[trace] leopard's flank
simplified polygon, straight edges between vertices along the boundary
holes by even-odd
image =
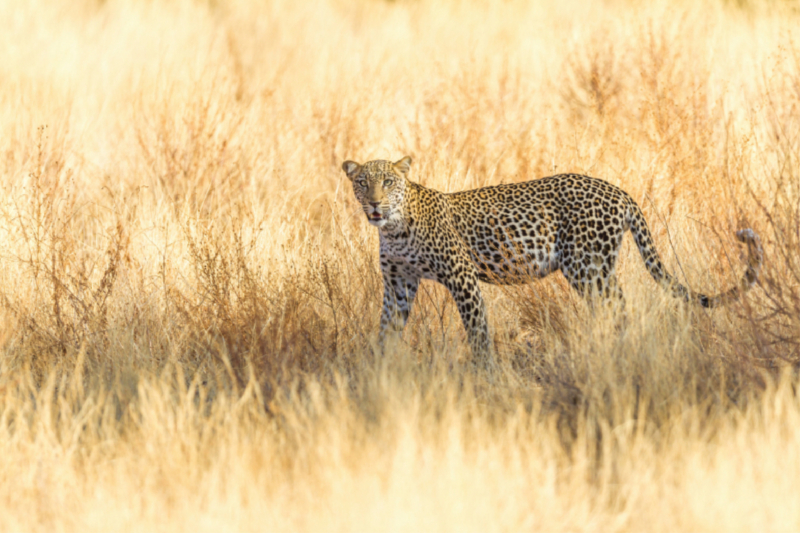
[[[406,157],[396,162],[377,160],[362,164],[346,161],[343,168],[370,223],[380,229],[380,263],[384,284],[384,295],[380,329],[381,343],[388,331],[399,332],[404,328],[421,280],[430,279],[445,285],[455,300],[475,356],[489,355],[490,349],[485,306],[478,281],[497,284],[523,283],[561,270],[571,286],[593,301],[599,298],[623,298],[614,270],[624,233],[630,229],[648,271],[657,282],[676,297],[708,307],[714,307],[735,299],[756,281],[762,260],[762,252],[759,237],[750,228],[737,232],[737,238],[748,246],[748,264],[740,285],[716,296],[708,296],[691,291],[678,282],[665,268],[655,248],[649,229],[638,205],[625,191],[603,180],[576,174],[563,174],[521,183],[501,185],[448,194],[424,187],[407,179],[412,158]]]

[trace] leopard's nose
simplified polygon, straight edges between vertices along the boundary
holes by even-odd
[[[380,202],[369,202],[369,203],[372,207],[377,208],[380,204]]]

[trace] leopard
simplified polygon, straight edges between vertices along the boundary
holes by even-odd
[[[747,246],[746,271],[737,285],[712,297],[686,288],[664,267],[641,208],[627,192],[604,180],[580,174],[565,173],[523,182],[494,185],[460,192],[444,193],[412,181],[409,177],[412,160],[408,155],[397,161],[375,160],[362,164],[349,160],[341,165],[370,224],[379,230],[379,260],[384,289],[378,339],[382,347],[388,334],[402,334],[422,280],[432,280],[445,286],[456,303],[473,356],[480,358],[492,357],[486,307],[479,282],[506,285],[530,282],[560,270],[568,283],[595,307],[599,301],[625,301],[615,273],[624,234],[630,230],[645,266],[655,282],[674,297],[711,309],[735,300],[756,283],[764,256],[759,236],[751,228],[736,231],[736,238]]]

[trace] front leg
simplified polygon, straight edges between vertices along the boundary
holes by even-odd
[[[450,267],[450,271],[441,281],[446,287],[456,302],[467,335],[474,359],[486,362],[491,361],[491,354],[486,309],[474,267],[466,260],[459,258]]]
[[[387,263],[384,267],[382,263],[382,271],[384,283],[384,293],[383,306],[380,324],[379,341],[382,347],[384,342],[387,332],[398,333],[404,329],[420,283],[420,277],[411,275],[402,275],[397,271],[402,271],[400,266]],[[395,271],[391,272],[393,266]]]

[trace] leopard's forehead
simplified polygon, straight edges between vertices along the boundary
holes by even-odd
[[[395,170],[392,162],[383,160],[375,160],[365,163],[362,167],[362,174],[371,177],[382,177],[388,174],[396,175],[398,174]]]

